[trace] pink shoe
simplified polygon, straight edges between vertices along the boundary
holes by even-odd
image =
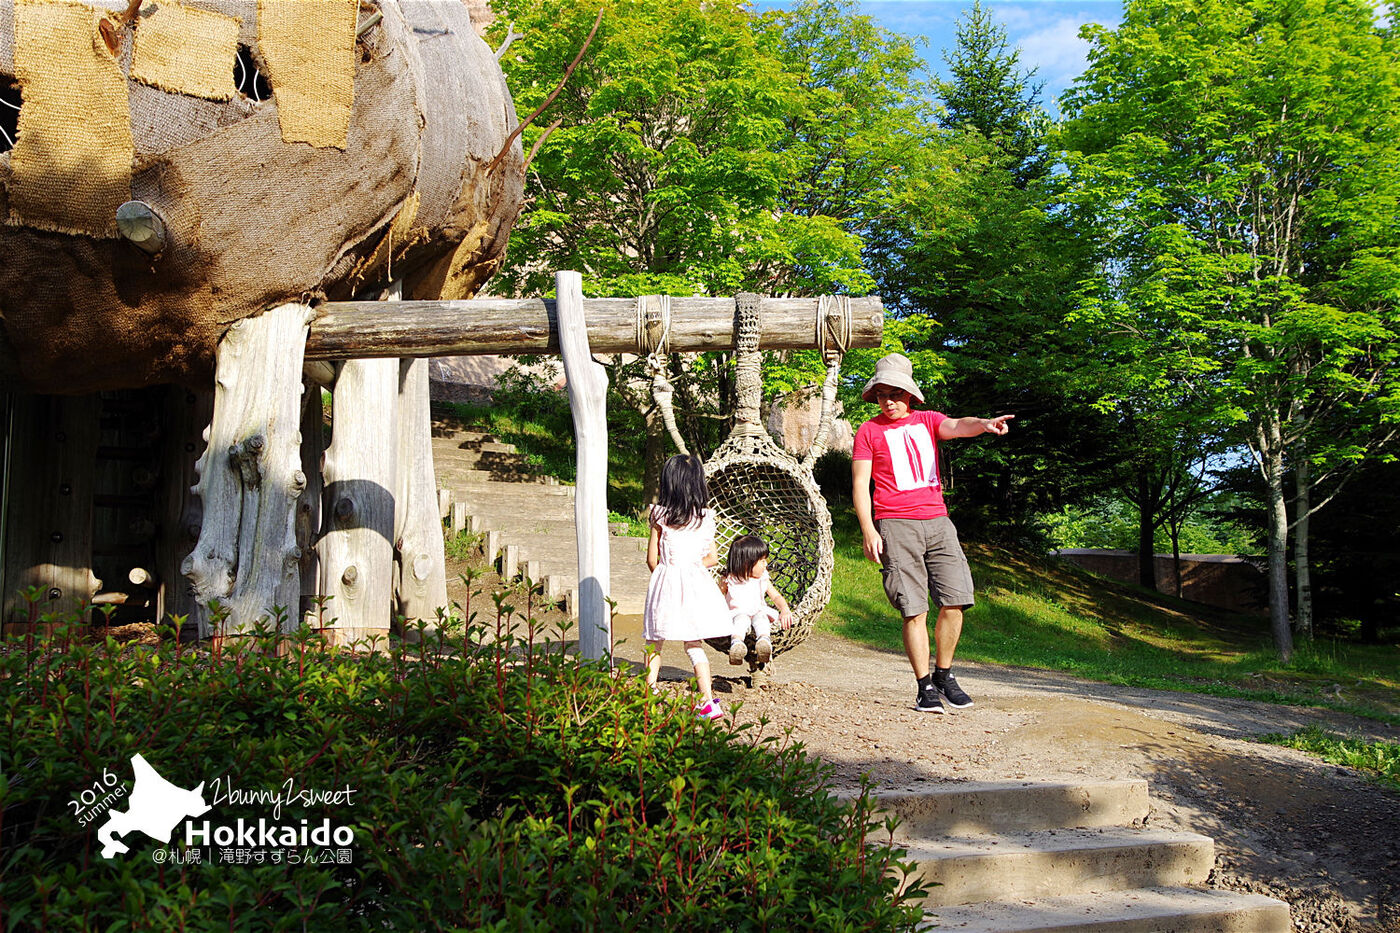
[[[717,699],[711,699],[695,707],[697,718],[704,720],[713,720],[721,718],[724,714],[722,707]]]

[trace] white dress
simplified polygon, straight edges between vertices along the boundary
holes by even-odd
[[[741,580],[731,577],[727,579],[727,594],[728,604],[733,614],[750,617],[762,613],[770,614],[776,619],[777,612],[768,607],[765,600],[766,592],[771,585],[771,578],[766,571],[758,578],[750,577]]]
[[[668,640],[688,641],[714,637],[728,637],[731,629],[730,613],[725,598],[703,560],[714,545],[715,523],[712,512],[705,509],[699,522],[684,527],[674,528],[654,521],[658,506],[653,506],[653,524],[660,527],[660,560],[650,578],[644,611],[643,638],[649,641]]]

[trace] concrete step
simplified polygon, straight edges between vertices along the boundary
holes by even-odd
[[[1073,829],[915,840],[907,843],[909,860],[917,863],[916,876],[939,886],[930,887],[924,904],[929,907],[1014,898],[1058,896],[1102,891],[1203,884],[1214,864],[1214,840],[1198,834],[1158,830],[1110,827],[1095,829]]]
[[[1180,887],[1162,887],[1058,897],[1046,897],[938,908],[925,912],[931,928],[969,933],[1017,933],[1037,931],[1060,933],[1290,933],[1292,928],[1287,904],[1261,895]]]
[[[518,449],[513,445],[499,440],[488,434],[465,438],[460,435],[449,437],[434,437],[432,446],[434,454],[471,451],[509,455],[518,453]]]
[[[950,784],[916,792],[892,792],[878,795],[881,808],[901,818],[897,839],[981,833],[1022,832],[1063,828],[1143,825],[1150,807],[1146,780],[1067,783],[1003,782],[978,782]]]
[[[480,430],[453,430],[448,423],[434,424],[434,464],[439,487],[449,490],[458,510],[446,509],[452,522],[482,536],[488,559],[497,561],[502,575],[511,580],[527,575],[548,597],[577,605],[577,555],[574,518],[574,489],[550,477],[535,476],[515,448]],[[611,568],[611,596],[618,602],[618,613],[641,614],[649,575],[645,562],[647,539],[613,535],[609,539]]]

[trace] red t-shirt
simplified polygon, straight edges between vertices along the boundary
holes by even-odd
[[[904,418],[895,422],[881,414],[861,425],[854,438],[853,459],[872,461],[874,519],[931,519],[949,514],[942,496],[937,454],[937,429],[947,416],[940,412],[913,410]]]

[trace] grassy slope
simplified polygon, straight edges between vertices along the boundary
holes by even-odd
[[[1281,667],[1273,652],[1265,619],[1223,612],[1098,577],[1060,561],[969,543],[966,547],[978,588],[978,603],[968,614],[957,656],[964,660],[1059,670],[1106,682],[1332,708],[1400,723],[1400,648],[1323,640],[1300,646],[1291,665]],[[881,589],[879,568],[861,556],[859,533],[851,517],[835,513],[837,548],[832,602],[819,624],[820,629],[886,650],[902,652],[899,627]]]
[[[1287,669],[1277,662],[1264,619],[1223,612],[1089,574],[1063,562],[968,543],[967,548],[978,590],[978,605],[970,610],[958,654],[960,659],[1057,670],[1107,682],[1333,708],[1400,723],[1400,648],[1324,640],[1300,646]],[[823,630],[886,650],[902,653],[898,626],[882,591],[878,566],[864,560],[849,502],[832,502],[837,549],[832,602],[818,625]],[[514,411],[501,407],[439,406],[438,414],[454,414],[465,423],[480,423],[521,450],[537,470],[574,482],[574,452],[566,410]],[[610,506],[619,512],[632,511],[640,500],[640,453],[633,444],[613,443],[609,449]]]

